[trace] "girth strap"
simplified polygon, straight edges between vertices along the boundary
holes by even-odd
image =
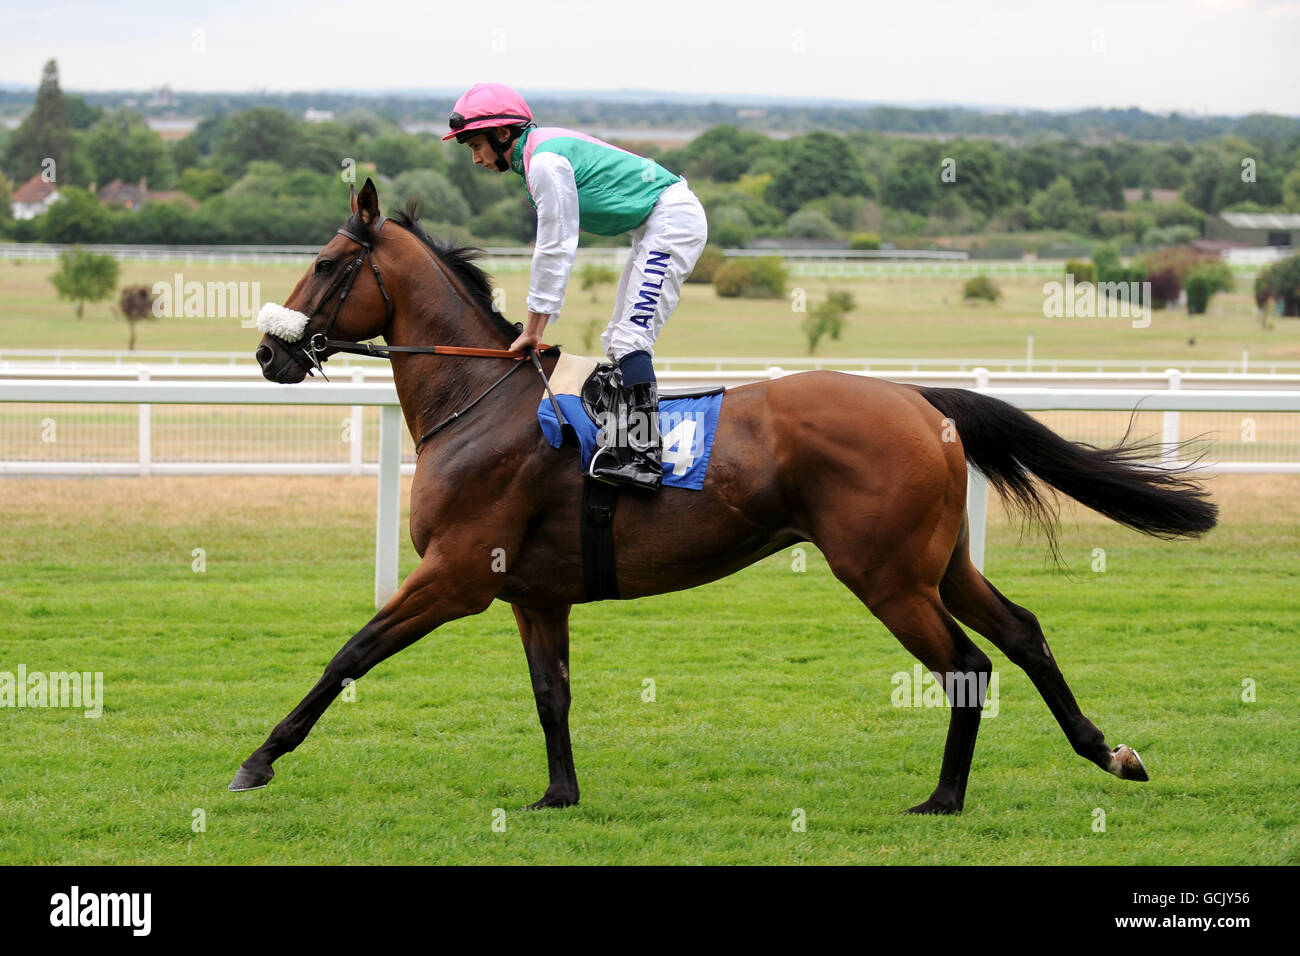
[[[616,575],[613,524],[620,493],[619,486],[584,477],[580,525],[584,583],[588,601],[620,598]]]

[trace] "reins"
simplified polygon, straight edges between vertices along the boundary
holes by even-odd
[[[321,312],[335,293],[340,293],[323,331],[312,335],[302,350],[315,367],[328,382],[318,355],[327,350],[391,359],[393,353],[438,355],[512,360],[512,366],[468,404],[423,434],[416,442],[417,455],[425,442],[473,408],[521,367],[524,359],[529,359],[538,372],[561,427],[566,423],[537,354],[539,349],[545,353],[558,353],[558,347],[540,344],[536,347],[529,346],[522,352],[504,349],[452,346],[402,346],[378,345],[328,338],[364,262],[369,264],[385,303],[387,323],[391,323],[395,310],[377,265],[371,256],[373,243],[341,227],[336,233],[357,243],[363,249],[335,279],[325,291],[308,317],[309,322]],[[388,220],[381,216],[374,231],[377,235]],[[431,259],[442,272],[442,266],[434,255]]]

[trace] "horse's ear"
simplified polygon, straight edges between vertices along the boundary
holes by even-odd
[[[358,205],[358,199],[355,185],[350,185],[350,210],[353,214],[357,211]]]
[[[372,180],[368,177],[357,198],[354,210],[364,224],[369,225],[378,220],[380,216],[377,190]]]

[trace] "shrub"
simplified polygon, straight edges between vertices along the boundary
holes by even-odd
[[[845,315],[856,307],[856,302],[852,294],[848,292],[831,290],[828,294],[827,300],[816,307],[803,321],[802,327],[809,344],[809,354],[813,354],[820,338],[828,333],[832,339],[838,339],[843,328]]]
[[[1196,265],[1191,274],[1193,276],[1204,276],[1210,283],[1211,293],[1228,292],[1234,291],[1236,283],[1235,276],[1228,264],[1218,259],[1207,259]]]
[[[1281,305],[1282,314],[1288,316],[1300,316],[1300,253],[1277,262],[1261,273],[1256,283],[1256,296],[1262,309],[1270,299],[1277,299]]]
[[[713,282],[718,295],[725,297],[780,298],[785,295],[787,272],[781,259],[777,257],[760,257],[728,261],[715,271]]]
[[[1207,311],[1208,303],[1213,293],[1211,279],[1203,274],[1193,273],[1188,279],[1186,285],[1188,314],[1202,314]]]
[[[1153,308],[1161,309],[1176,301],[1182,288],[1182,284],[1172,267],[1149,272],[1146,280],[1151,283],[1151,303]]]
[[[705,246],[692,272],[685,281],[696,283],[712,283],[716,272],[725,262],[725,256],[720,246],[710,243]]]
[[[824,213],[814,209],[802,209],[790,215],[786,222],[786,234],[793,238],[804,238],[821,239],[834,238],[838,233],[838,229],[828,216]]]
[[[1172,225],[1165,227],[1159,227],[1148,229],[1142,236],[1142,245],[1150,247],[1159,248],[1184,245],[1199,237],[1200,230],[1188,225]]]
[[[854,232],[850,239],[850,249],[859,250],[877,250],[881,248],[881,240],[879,234],[872,232]]]
[[[1121,257],[1118,248],[1110,243],[1102,243],[1095,246],[1092,251],[1092,259],[1095,266],[1096,277],[1098,281],[1112,281],[1109,277],[1112,271],[1121,268]]]
[[[965,300],[983,299],[992,302],[997,302],[1001,297],[1001,291],[989,277],[982,275],[978,275],[968,280],[965,284],[963,296]]]
[[[743,248],[754,236],[754,227],[750,218],[742,207],[734,205],[724,205],[714,209],[708,216],[708,225],[709,233],[722,247]]]
[[[1086,282],[1096,282],[1096,269],[1092,263],[1075,260],[1068,260],[1065,265],[1065,275],[1073,276],[1075,284]]]

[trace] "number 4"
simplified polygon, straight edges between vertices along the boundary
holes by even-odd
[[[662,460],[665,466],[672,465],[672,474],[676,476],[684,475],[691,467],[695,459],[694,442],[696,427],[696,420],[687,417],[670,430],[662,439]]]

